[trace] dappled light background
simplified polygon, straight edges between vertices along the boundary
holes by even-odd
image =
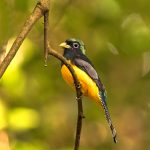
[[[86,53],[95,66],[107,90],[107,101],[113,121],[118,133],[118,144],[114,144],[112,139],[110,130],[106,122],[103,112],[93,101],[89,101],[87,98],[83,98],[84,110],[85,120],[84,118],[80,150],[143,150],[148,150],[150,147],[149,141],[150,137],[150,60],[150,0],[92,0],[83,1],[79,0],[51,0],[50,21],[50,42],[54,49],[62,53],[58,45],[68,38],[73,37],[78,38],[83,40],[86,46]],[[44,68],[43,47],[43,20],[41,19],[34,27],[20,48],[19,51],[7,70],[0,82],[0,144],[5,141],[10,144],[12,150],[73,150],[77,111],[77,104],[75,98],[75,93],[66,84],[63,80],[60,73],[60,62],[53,57],[49,57],[48,66]],[[12,43],[23,25],[24,21],[33,9],[37,1],[23,0],[1,0],[0,3],[0,62],[6,53],[1,47],[7,46],[7,52]],[[6,136],[7,141],[1,138]]]

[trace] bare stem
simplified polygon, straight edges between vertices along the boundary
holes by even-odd
[[[49,44],[48,49],[49,54],[55,57],[60,60],[63,64],[65,64],[67,68],[68,68],[71,73],[74,80],[74,82],[76,90],[76,94],[78,106],[78,116],[77,121],[76,134],[75,141],[74,150],[78,150],[79,149],[80,141],[81,134],[82,124],[82,119],[84,118],[83,111],[82,98],[81,87],[76,75],[73,69],[70,64],[68,64],[67,60],[61,55],[51,48]]]
[[[45,62],[45,66],[47,66],[48,50],[48,36],[49,22],[49,10],[45,12],[44,15],[44,56]]]
[[[80,95],[79,100],[77,97],[78,105],[78,117],[77,121],[76,134],[75,143],[74,150],[78,150],[79,149],[80,141],[82,126],[82,119],[84,118],[83,111],[82,100]]]

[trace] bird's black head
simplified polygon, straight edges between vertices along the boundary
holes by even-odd
[[[81,56],[85,54],[85,48],[84,43],[80,40],[76,40],[78,39],[70,38],[72,39],[68,39],[64,42],[59,45],[63,48],[64,48],[64,55],[63,53],[64,57],[66,57],[68,59],[73,60],[73,59]]]

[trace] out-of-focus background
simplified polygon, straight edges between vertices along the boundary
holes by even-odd
[[[95,66],[107,90],[107,100],[113,121],[116,127],[118,134],[118,144],[113,143],[110,130],[107,124],[103,113],[94,102],[84,98],[84,113],[86,117],[84,120],[81,141],[81,150],[150,150],[150,54],[150,0],[88,0],[84,1],[78,0],[51,0],[50,21],[50,41],[52,46],[62,54],[62,51],[58,45],[69,37],[75,37],[83,40],[86,46],[86,53]],[[16,56],[4,75],[0,82],[0,129],[5,139],[9,138],[12,150],[73,150],[77,111],[77,104],[75,98],[75,93],[67,85],[63,80],[60,73],[60,62],[53,57],[49,57],[48,63],[48,67],[44,67],[43,48],[43,20],[41,19],[34,27],[24,42]],[[23,0],[0,0],[0,41],[1,57],[7,43],[7,51],[23,25],[25,20],[33,9],[37,1]]]

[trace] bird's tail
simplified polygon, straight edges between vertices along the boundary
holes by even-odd
[[[101,93],[100,96],[100,101],[102,106],[104,110],[105,116],[111,130],[114,142],[117,143],[117,138],[116,140],[117,135],[116,130],[113,125],[109,111],[107,106],[105,93]]]

